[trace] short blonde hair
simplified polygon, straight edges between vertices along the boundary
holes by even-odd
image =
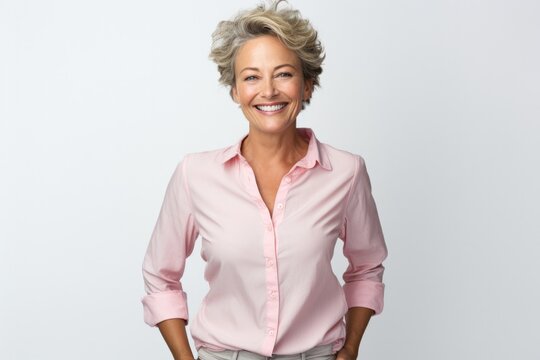
[[[325,57],[324,51],[316,31],[307,19],[302,18],[300,12],[291,8],[278,9],[278,5],[285,0],[274,0],[267,9],[263,3],[252,9],[239,12],[232,20],[220,22],[212,35],[212,44],[210,57],[217,65],[220,75],[219,82],[226,86],[230,86],[230,95],[235,82],[235,58],[239,49],[246,41],[262,35],[274,35],[288,48],[296,53],[301,62],[304,80],[312,81],[314,87],[320,86],[319,76],[322,72],[322,63]],[[309,104],[310,98],[304,101]]]

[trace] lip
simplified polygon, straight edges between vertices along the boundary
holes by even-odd
[[[254,105],[256,106],[269,106],[282,104],[286,104],[289,102],[285,101],[278,101],[276,102],[262,103],[258,103]]]
[[[259,113],[268,115],[269,114],[275,114],[284,111],[284,109],[286,109],[289,104],[288,102],[272,102],[268,103],[262,103],[256,104],[252,107]],[[283,107],[275,111],[264,111],[257,108],[257,106],[273,106],[275,105],[284,105]]]

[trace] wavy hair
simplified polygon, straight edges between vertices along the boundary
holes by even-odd
[[[316,31],[307,19],[303,19],[299,11],[288,7],[279,9],[279,4],[286,0],[275,0],[267,7],[261,4],[252,9],[241,11],[231,20],[219,22],[212,36],[212,45],[209,57],[216,63],[220,75],[219,82],[224,85],[230,87],[230,93],[232,97],[232,88],[236,81],[234,68],[236,55],[239,49],[245,42],[258,36],[267,35],[276,36],[286,47],[295,52],[301,62],[304,80],[312,80],[314,88],[320,86],[319,76],[322,72],[322,63],[325,57],[324,51]],[[306,99],[305,103],[310,103],[310,99]]]

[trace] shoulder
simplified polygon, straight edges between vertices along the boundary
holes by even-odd
[[[214,162],[218,163],[222,157],[231,146],[196,152],[190,152],[185,154],[181,160],[192,163],[195,162],[202,161],[205,163],[210,162]]]
[[[348,173],[352,176],[357,173],[359,168],[365,167],[365,162],[363,156],[359,154],[355,153],[330,145],[326,143],[319,142],[320,149],[322,154],[326,155],[331,165],[333,170],[340,172],[344,172]]]
[[[223,168],[223,164],[226,159],[228,154],[230,153],[234,146],[229,146],[203,151],[185,153],[178,162],[178,165],[184,173],[189,175],[192,179],[193,176],[203,176],[210,173],[215,173],[215,171]]]

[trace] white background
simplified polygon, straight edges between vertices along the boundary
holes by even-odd
[[[361,348],[359,359],[539,359],[540,319],[539,212],[540,156],[540,2],[531,0],[482,1],[478,0],[340,1],[290,1],[313,22],[327,51],[321,83],[306,111],[300,115],[298,126],[311,127],[321,141],[365,157],[390,254],[386,263],[386,303],[384,312],[371,320]],[[231,17],[236,11],[255,5],[256,1],[142,1],[112,0],[76,1],[0,0],[0,359],[171,359],[158,330],[143,323],[141,298],[144,292],[140,265],[171,173],[184,153],[224,147],[237,141],[247,130],[247,123],[225,88],[218,85],[216,67],[208,58],[211,34],[218,21]],[[190,317],[195,315],[206,289],[199,243],[188,261],[182,285],[188,294]],[[338,240],[334,262],[339,279],[346,266]]]

